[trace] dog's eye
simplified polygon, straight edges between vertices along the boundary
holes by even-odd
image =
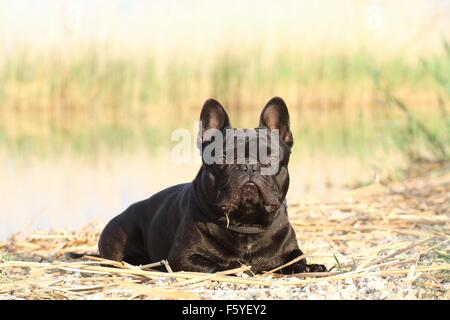
[[[225,156],[221,158],[220,161],[219,160],[217,164],[216,162],[216,167],[220,169],[221,170],[222,170],[227,167],[226,161],[226,157]]]

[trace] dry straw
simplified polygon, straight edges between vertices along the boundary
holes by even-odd
[[[191,272],[173,272],[166,260],[142,266],[107,260],[88,255],[97,251],[96,244],[102,226],[92,225],[75,232],[61,230],[34,233],[30,235],[16,234],[0,244],[0,252],[5,252],[0,257],[0,297],[8,299],[22,298],[31,299],[202,299],[210,297],[211,291],[256,289],[269,291],[275,288],[318,288],[313,285],[323,285],[332,290],[342,282],[376,278],[387,283],[405,283],[414,288],[420,288],[435,298],[447,298],[450,265],[448,252],[450,215],[449,203],[450,185],[450,174],[416,179],[386,185],[375,185],[326,200],[305,200],[300,204],[290,204],[290,218],[306,254],[284,265],[260,275],[252,274],[251,266],[244,266],[231,270],[211,274]],[[284,276],[275,272],[305,257],[310,263],[325,263],[331,271],[324,273],[309,273]],[[67,252],[88,253],[83,259],[73,260],[64,257]],[[167,272],[154,271],[154,267],[164,266]]]

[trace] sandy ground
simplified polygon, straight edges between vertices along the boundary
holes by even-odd
[[[297,233],[299,244],[310,262],[326,264],[331,271],[325,274],[300,274],[285,276],[269,273],[261,275],[252,275],[250,266],[215,274],[207,274],[182,272],[166,273],[153,271],[147,267],[135,266],[89,258],[71,260],[64,255],[68,252],[97,253],[96,244],[103,225],[93,224],[79,230],[45,230],[28,234],[14,234],[0,244],[0,299],[406,299],[449,299],[450,279],[450,173],[447,169],[429,173],[419,178],[411,178],[402,182],[378,183],[352,191],[316,198],[300,199],[289,204],[290,219]]]

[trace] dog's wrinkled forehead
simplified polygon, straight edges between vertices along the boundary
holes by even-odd
[[[242,128],[233,128],[224,130],[224,144],[231,145],[235,147],[239,146],[245,143],[246,146],[253,145],[270,148],[271,146],[270,142],[274,139],[279,140],[279,134],[278,130],[271,129],[265,128],[256,128],[252,129]]]
[[[207,164],[213,162],[219,164],[242,164],[247,163],[251,164],[260,163],[265,165],[279,163],[289,157],[290,149],[280,138],[278,130],[263,128],[246,129],[236,128],[228,128],[220,133],[219,143],[214,138],[214,149],[211,144],[206,148],[207,152],[204,152],[203,156]]]

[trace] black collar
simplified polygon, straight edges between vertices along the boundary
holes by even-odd
[[[243,234],[252,235],[259,234],[266,231],[267,230],[256,226],[229,226],[224,228],[234,232]]]
[[[252,235],[259,234],[265,232],[267,229],[255,226],[230,226],[226,227],[223,227],[234,232],[243,234]],[[286,209],[288,207],[286,199],[284,199],[283,204]]]

